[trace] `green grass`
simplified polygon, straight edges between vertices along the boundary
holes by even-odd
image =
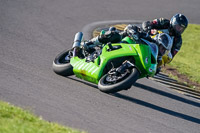
[[[9,104],[4,102],[0,101],[0,133],[81,133],[81,131],[59,125],[58,124],[45,121],[40,118],[35,116],[27,111],[22,110],[22,109]]]
[[[188,78],[199,83],[200,83],[200,25],[193,24],[189,24],[188,28],[185,30],[182,37],[183,37],[183,44],[180,51],[174,58],[172,62],[169,65],[176,68],[180,73],[188,76]]]

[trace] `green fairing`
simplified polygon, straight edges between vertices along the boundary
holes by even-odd
[[[126,37],[122,39],[122,42],[127,42],[129,44],[136,44],[136,42],[132,39],[130,37]]]
[[[103,47],[101,55],[94,60],[94,62],[86,62],[86,59],[81,59],[76,56],[76,57],[71,58],[70,63],[73,67],[73,71],[76,76],[87,81],[98,84],[98,82],[103,75],[104,69],[108,62],[109,61],[116,58],[121,57],[130,56],[128,57],[133,57],[135,61],[135,67],[139,70],[140,74],[140,78],[141,78],[154,75],[156,71],[156,68],[157,64],[152,64],[151,61],[151,50],[149,46],[145,44],[136,44],[133,40],[128,37],[127,37],[122,40],[122,41],[128,43],[120,43],[112,44],[112,46],[121,46],[121,48],[114,50],[108,51],[109,48],[107,44]]]

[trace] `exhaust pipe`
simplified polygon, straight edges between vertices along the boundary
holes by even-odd
[[[81,41],[83,36],[83,33],[81,32],[79,32],[75,34],[74,43],[73,44],[73,48],[78,47],[82,46],[81,45]]]
[[[81,42],[83,35],[83,33],[81,32],[79,32],[75,34],[73,46],[72,48],[74,49],[73,53],[73,57],[77,56],[80,48],[81,46]]]

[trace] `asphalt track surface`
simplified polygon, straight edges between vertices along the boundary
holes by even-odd
[[[92,133],[199,133],[200,129],[200,104],[199,100],[181,94],[151,80],[147,79],[138,80],[134,86],[129,91],[122,91],[112,95],[104,94],[97,89],[97,86],[80,80],[73,76],[68,78],[56,75],[52,70],[52,62],[55,56],[64,49],[70,48],[72,44],[73,38],[75,33],[82,30],[84,26],[97,21],[118,20],[147,20],[159,17],[164,17],[169,18],[174,14],[178,12],[184,13],[189,19],[191,23],[200,23],[199,10],[200,0],[156,0],[148,1],[142,0],[138,1],[134,0],[79,0],[0,0],[0,99],[14,104],[30,110],[39,116],[46,120],[55,122]]]

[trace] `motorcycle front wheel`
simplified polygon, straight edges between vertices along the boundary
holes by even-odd
[[[114,93],[122,90],[126,90],[130,88],[131,88],[131,87],[136,81],[139,77],[139,73],[137,69],[136,68],[132,68],[132,69],[128,71],[130,72],[126,72],[122,75],[120,75],[120,78],[118,77],[116,78],[116,76],[112,76],[112,75],[108,73],[109,74],[106,74],[99,80],[98,85],[99,90],[106,93]],[[116,80],[114,79],[119,79],[121,80]]]
[[[72,56],[71,49],[67,49],[69,50],[65,50],[56,56],[56,58],[54,59],[52,67],[54,72],[59,75],[65,76],[69,76],[74,75],[73,70],[73,68],[71,64],[70,65],[70,60]]]

